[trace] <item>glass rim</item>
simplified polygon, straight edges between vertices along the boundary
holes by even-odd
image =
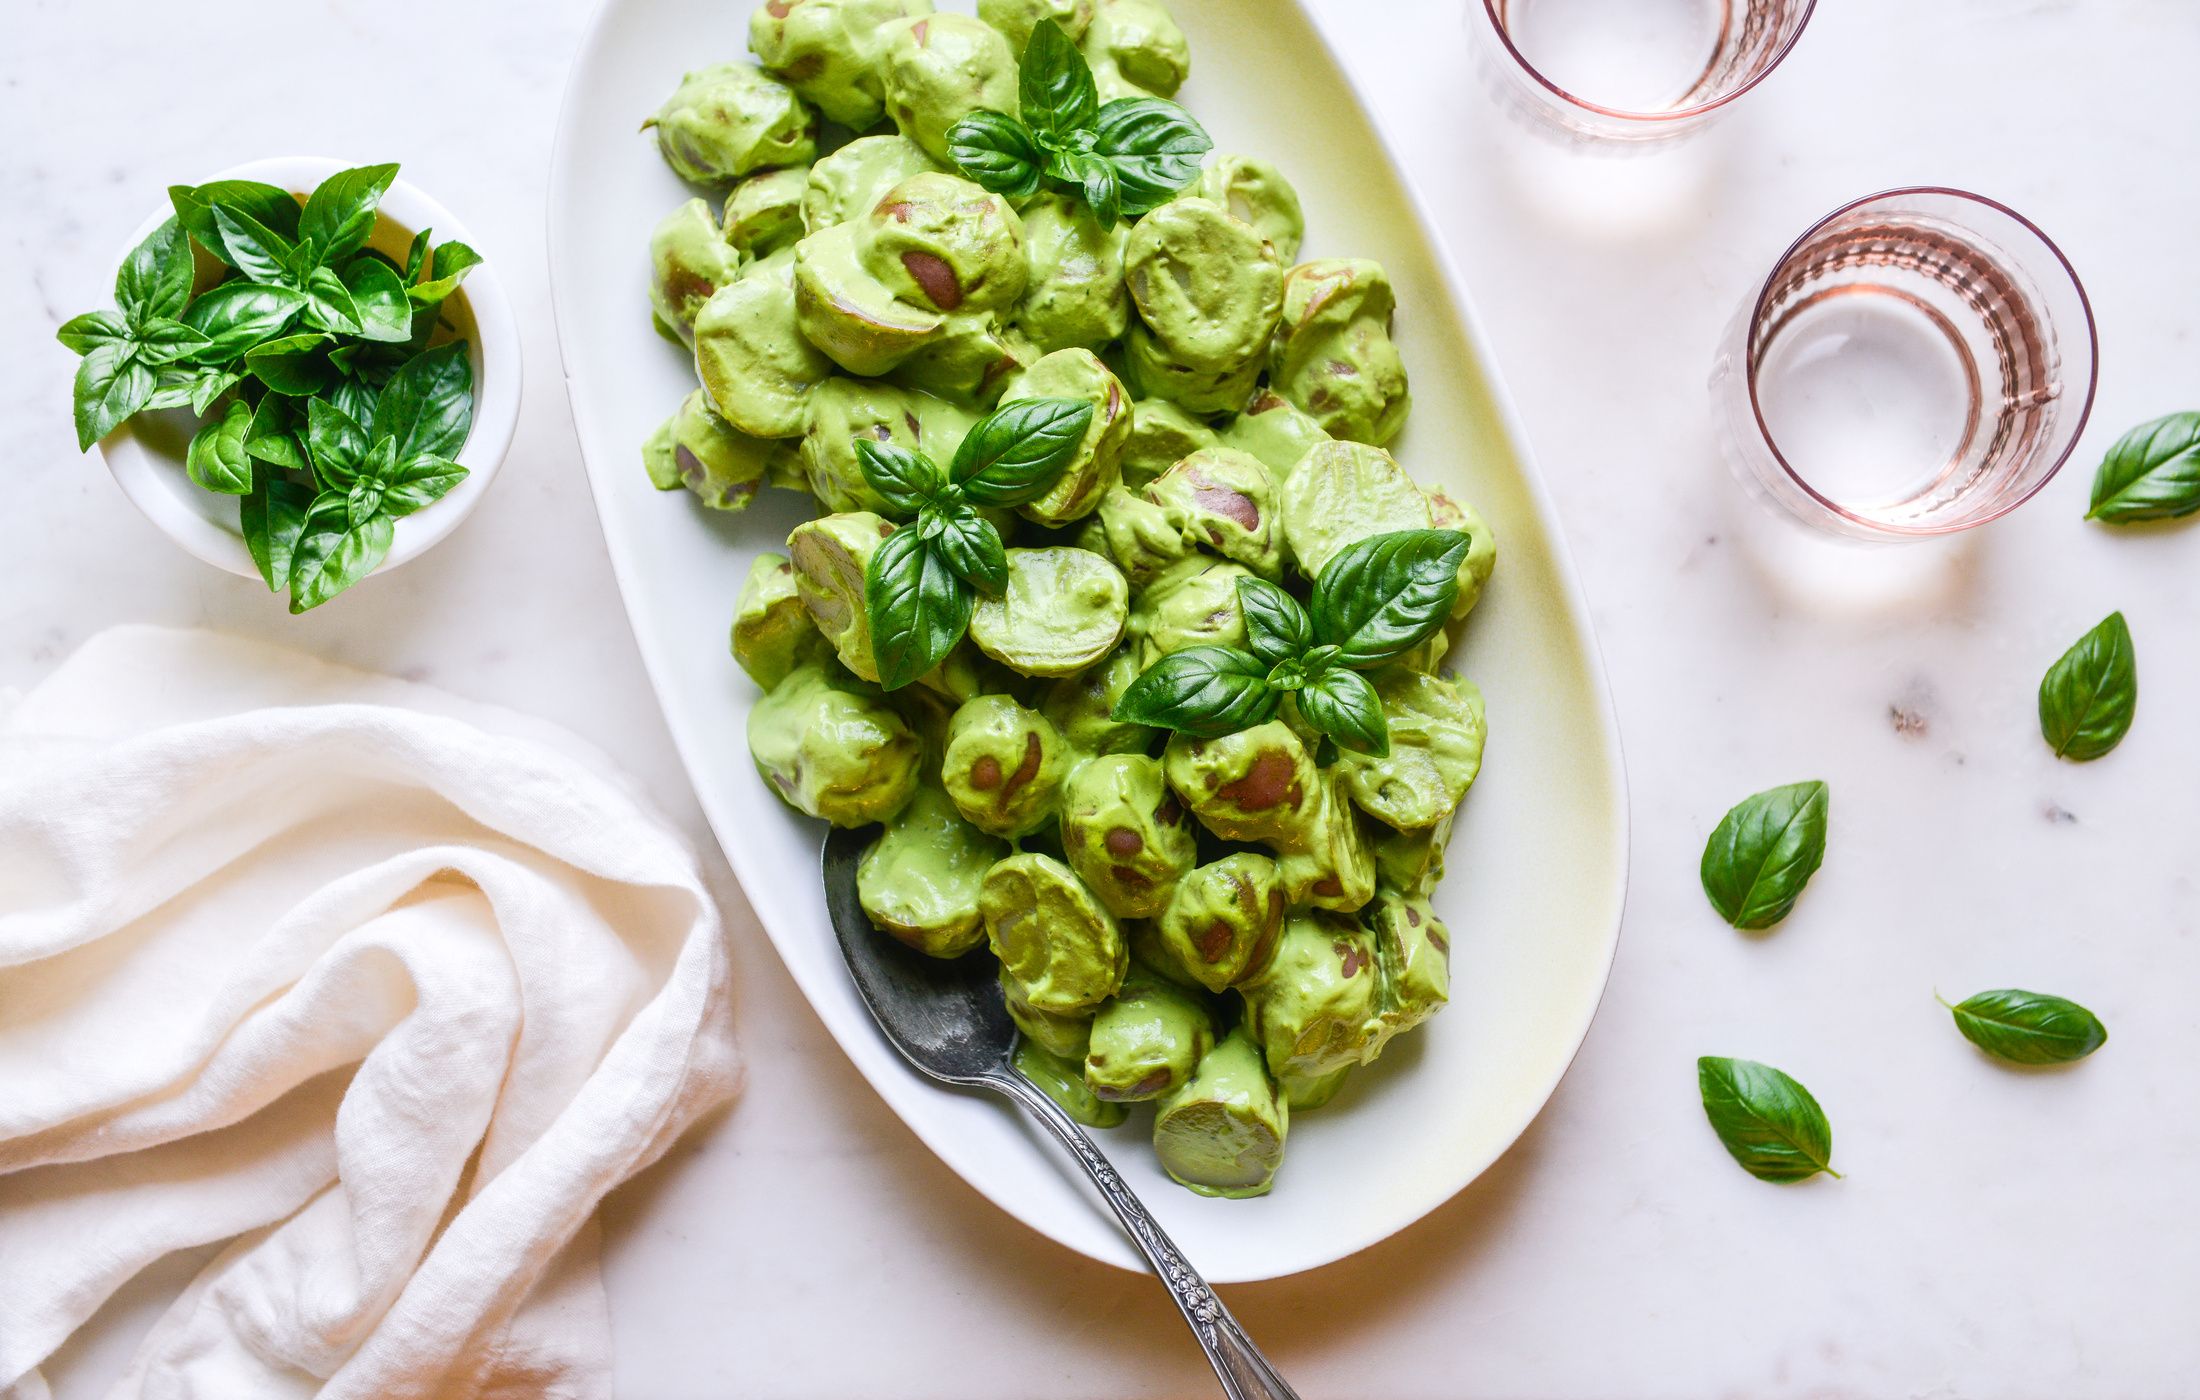
[[[1775,259],[1750,307],[1748,330],[1741,348],[1744,374],[1753,418],[1761,442],[1789,480],[1819,505],[1846,522],[1876,534],[1929,537],[1951,534],[1992,523],[2026,503],[2052,482],[2075,451],[2089,421],[2097,390],[2099,342],[2096,320],[2081,277],[2059,246],[2034,222],[2010,206],[1992,198],[1952,186],[1916,185],[1892,187],[1849,201],[1812,223]],[[1985,207],[2006,216],[2035,238],[2057,261],[2075,293],[2084,320],[2087,370],[2084,392],[2069,440],[2048,469],[2021,494],[1984,514],[1948,523],[1925,525],[1895,524],[1856,513],[1823,494],[1788,461],[1766,423],[1758,388],[1757,342],[1763,318],[1783,269],[1809,242],[1832,223],[1860,209],[1885,200],[1925,195],[1951,197]]]
[[[1636,123],[1653,124],[1684,121],[1712,113],[1745,95],[1776,71],[1800,39],[1814,13],[1817,0],[1802,0],[1802,12],[1794,30],[1753,77],[1731,91],[1689,107],[1647,111],[1608,106],[1569,91],[1542,72],[1514,43],[1497,9],[1507,0],[1480,0],[1481,6],[1500,44],[1524,73],[1559,100],[1600,116]]]

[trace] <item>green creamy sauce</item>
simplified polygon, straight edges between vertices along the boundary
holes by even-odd
[[[1395,290],[1377,262],[1301,255],[1306,213],[1284,165],[1218,150],[1178,194],[1104,227],[1077,189],[990,192],[955,168],[947,133],[979,110],[1018,114],[1021,56],[1039,24],[1056,24],[1089,68],[1099,101],[1173,96],[1191,71],[1191,50],[1162,0],[978,0],[976,16],[935,12],[932,0],[773,0],[748,16],[751,56],[686,73],[647,125],[666,162],[695,188],[653,228],[647,296],[671,354],[691,354],[697,383],[641,446],[649,481],[710,511],[745,511],[769,488],[804,492],[818,509],[750,567],[731,608],[729,650],[757,689],[746,732],[761,780],[797,811],[845,827],[877,827],[858,868],[858,897],[880,934],[937,957],[991,956],[1018,1037],[1017,1067],[1081,1123],[1112,1128],[1145,1101],[1157,1159],[1175,1180],[1210,1197],[1258,1196],[1276,1181],[1293,1110],[1309,1111],[1449,999],[1451,938],[1430,904],[1455,816],[1480,771],[1487,715],[1473,683],[1437,672],[1495,568],[1495,538],[1469,502],[1422,485],[1390,451],[1411,408],[1406,366],[1390,336]],[[1116,720],[1112,707],[1148,665],[1191,646],[1248,646],[1240,584],[1266,579],[1306,602],[1313,577],[1341,551],[1372,534],[1436,526],[1469,535],[1450,629],[1366,673],[1391,734],[1386,756],[1338,752],[1287,699],[1269,723],[1205,739]],[[873,631],[870,573],[943,526],[866,471],[861,443],[951,471],[972,428],[1003,404],[1080,401],[1093,409],[1054,475],[979,511],[1003,546],[1005,585],[971,592],[967,631],[933,670],[889,694],[878,682],[897,631]]]

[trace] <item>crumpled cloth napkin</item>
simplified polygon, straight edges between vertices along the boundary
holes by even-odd
[[[602,1397],[610,1394],[610,1338],[593,1215],[597,1202],[738,1086],[725,944],[691,848],[575,738],[533,720],[235,638],[134,626],[100,634],[0,719],[0,1397],[43,1397],[37,1366],[128,1277],[167,1251],[231,1239],[154,1327],[114,1395],[164,1400],[257,1400],[261,1397]]]

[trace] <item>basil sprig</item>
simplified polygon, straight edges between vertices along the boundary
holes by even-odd
[[[175,214],[131,251],[115,278],[115,308],[75,317],[58,330],[59,341],[83,357],[74,386],[74,417],[80,448],[87,449],[139,411],[186,407],[205,419],[185,451],[185,472],[205,490],[237,497],[245,541],[271,590],[290,590],[293,613],[316,606],[369,572],[388,552],[395,520],[446,494],[466,473],[453,459],[472,421],[472,372],[461,343],[428,348],[446,300],[481,257],[461,242],[432,243],[428,229],[417,233],[402,264],[367,246],[397,165],[381,164],[337,172],[300,200],[281,187],[232,179],[168,190]],[[194,241],[226,269],[215,283],[194,295]]]
[[[1831,1166],[1831,1128],[1825,1114],[1807,1088],[1780,1070],[1753,1061],[1703,1056],[1698,1060],[1700,1096],[1706,1115],[1724,1147],[1739,1165],[1760,1180],[1783,1184],[1804,1181],[1822,1172],[1841,1177]]]
[[[2083,1006],[2061,997],[2014,989],[1998,989],[1979,993],[1948,1007],[1960,1032],[1983,1051],[2011,1063],[2030,1065],[2062,1064],[2085,1058],[2106,1042],[2108,1032],[2096,1016]]]
[[[1168,653],[1128,685],[1113,709],[1113,719],[1213,738],[1266,722],[1275,716],[1285,694],[1295,695],[1299,714],[1314,728],[1345,748],[1381,755],[1389,752],[1388,724],[1373,686],[1359,672],[1412,650],[1445,624],[1456,595],[1458,569],[1470,545],[1469,535],[1455,530],[1407,530],[1368,537],[1343,550],[1318,573],[1306,608],[1281,587],[1256,577],[1241,577],[1236,588],[1248,638],[1245,647],[1195,646]]]
[[[2133,641],[2123,614],[2116,611],[2087,633],[2047,670],[2037,694],[2041,733],[2057,756],[2083,762],[2099,758],[2116,748],[2128,731],[2135,715],[2137,684]]]
[[[1044,398],[1011,402],[977,423],[964,438],[944,472],[929,457],[894,444],[859,437],[855,449],[863,475],[891,514],[909,522],[879,543],[866,568],[864,601],[881,685],[890,691],[909,684],[938,665],[966,633],[978,590],[996,596],[1008,583],[1004,543],[980,507],[1014,507],[1042,497],[1078,453],[1095,411],[1089,400]]]
[[[2087,518],[2117,524],[2184,517],[2200,510],[2200,411],[2165,416],[2134,428],[2111,447],[2095,475]]]
[[[1700,864],[1700,880],[1705,894],[1722,919],[1740,930],[1766,930],[1786,918],[1824,857],[1830,796],[1825,783],[1813,781],[1766,790],[1744,800],[1728,812],[1708,839]]]
[[[1126,98],[1100,105],[1090,66],[1056,21],[1047,18],[1034,27],[1019,64],[1020,118],[992,110],[979,110],[955,124],[946,135],[950,154],[961,173],[986,189],[1015,198],[1029,197],[1043,185],[1073,194],[1088,205],[1104,228],[1169,201],[1198,178],[1201,159],[1213,146],[1205,130],[1180,105],[1157,98]]]

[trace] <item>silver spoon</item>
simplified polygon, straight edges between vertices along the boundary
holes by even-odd
[[[1006,1011],[992,966],[975,956],[946,961],[926,956],[876,932],[858,901],[857,864],[877,828],[832,830],[824,843],[822,865],[829,914],[856,987],[889,1041],[917,1070],[944,1083],[989,1089],[1010,1098],[1037,1119],[1080,1163],[1144,1257],[1172,1294],[1231,1400],[1296,1400],[1296,1396],[1079,1126],[1053,1100],[1014,1069],[1011,1059],[1017,1032]]]

